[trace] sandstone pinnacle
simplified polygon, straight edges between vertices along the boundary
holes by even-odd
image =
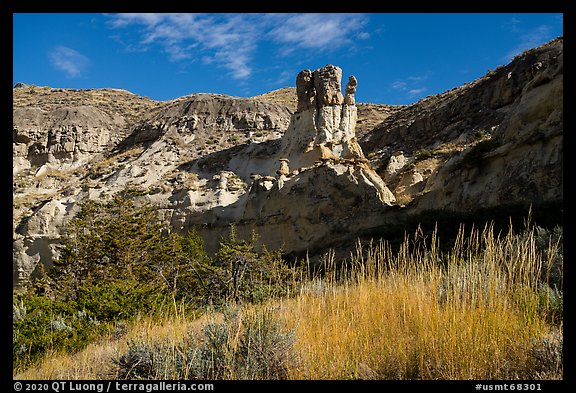
[[[298,103],[297,106],[297,112],[301,112],[312,108],[316,94],[314,87],[314,83],[312,77],[312,72],[306,69],[302,71],[297,75],[296,82],[296,87]]]
[[[296,79],[296,86],[298,101],[297,111],[292,117],[290,124],[282,142],[283,157],[290,158],[291,166],[297,168],[311,166],[317,161],[344,158],[352,159],[356,158],[360,159],[364,157],[355,137],[355,129],[357,121],[357,110],[354,97],[358,83],[354,76],[350,76],[346,88],[346,98],[342,96],[341,87],[342,69],[330,64],[312,72],[306,69],[300,72]]]
[[[348,82],[346,86],[345,94],[344,103],[348,105],[355,105],[355,99],[354,95],[356,91],[357,85],[358,82],[354,76],[350,76]]]
[[[239,238],[248,239],[255,230],[268,249],[281,249],[286,253],[317,252],[354,240],[356,236],[397,226],[423,213],[438,211],[459,214],[510,206],[529,206],[561,210],[563,195],[563,41],[562,37],[528,52],[474,82],[421,100],[413,105],[395,106],[354,102],[355,91],[365,83],[379,83],[350,77],[341,85],[342,70],[332,64],[317,70],[303,70],[296,78],[296,87],[283,88],[277,98],[273,92],[246,99],[213,94],[194,94],[167,102],[158,102],[117,89],[65,89],[36,86],[15,86],[13,93],[13,281],[17,288],[41,265],[50,266],[60,255],[66,223],[75,215],[82,201],[104,199],[128,188],[137,203],[149,203],[158,209],[159,219],[172,230],[182,232],[197,227],[209,253],[216,252],[219,240],[228,233],[230,224],[236,225]]]
[[[338,67],[329,64],[322,68],[315,70],[313,75],[314,81],[314,87],[316,91],[318,103],[318,107],[326,106],[339,105],[343,103],[343,98],[341,88],[342,69]]]

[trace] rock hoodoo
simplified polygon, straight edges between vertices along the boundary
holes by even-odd
[[[296,78],[296,87],[298,100],[297,111],[292,117],[291,122],[282,141],[280,157],[289,160],[293,168],[309,167],[322,160],[333,159],[350,159],[365,160],[361,149],[356,140],[355,131],[357,119],[357,110],[354,96],[358,82],[354,76],[350,76],[345,91],[345,96],[342,95],[341,86],[342,71],[339,67],[328,65],[313,72],[306,70],[301,71]]]
[[[351,232],[357,232],[377,224],[368,217],[373,212],[384,210],[395,202],[395,197],[380,177],[370,166],[356,140],[355,131],[357,115],[354,97],[358,81],[353,76],[349,78],[344,97],[341,90],[342,70],[331,64],[315,71],[303,70],[296,78],[297,110],[292,116],[287,130],[283,136],[280,148],[273,158],[277,164],[274,181],[265,183],[266,173],[261,173],[256,176],[246,198],[240,225],[237,226],[240,233],[255,230],[260,234],[262,243],[270,247],[281,247],[285,250],[303,251],[310,247],[316,247],[323,242],[335,241],[345,227]]]
[[[346,87],[346,94],[344,100],[345,104],[350,105],[355,105],[355,99],[354,95],[356,91],[357,84],[357,80],[354,76],[350,76],[349,79],[348,83]]]
[[[219,238],[228,234],[230,224],[235,224],[239,238],[249,239],[254,229],[267,248],[315,256],[331,247],[347,247],[357,239],[395,230],[423,216],[435,218],[437,214],[471,214],[488,208],[506,212],[509,206],[532,206],[535,212],[562,212],[563,188],[563,37],[530,50],[478,80],[406,106],[356,103],[355,94],[364,81],[348,75],[342,84],[343,71],[334,65],[300,72],[295,79],[295,86],[248,99],[214,94],[195,94],[161,103],[117,89],[93,89],[81,90],[19,85],[13,88],[13,280],[17,288],[41,265],[50,266],[60,253],[65,226],[85,200],[100,200],[122,192],[139,202],[152,204],[171,231],[199,230],[210,253],[217,250]]]
[[[289,175],[288,162],[291,168],[300,170],[312,167],[320,162],[334,161],[341,164],[345,163],[356,171],[361,171],[362,177],[368,178],[376,189],[382,202],[388,205],[394,203],[394,197],[377,174],[369,167],[361,148],[357,142],[355,132],[357,120],[357,110],[354,96],[358,83],[357,79],[353,76],[349,77],[344,96],[341,91],[342,70],[338,67],[332,65],[328,65],[313,72],[306,70],[301,71],[296,78],[297,95],[298,99],[297,112],[292,115],[292,119],[282,140],[282,146],[279,153],[281,165],[278,173],[285,177]]]

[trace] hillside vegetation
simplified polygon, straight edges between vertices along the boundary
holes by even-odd
[[[14,351],[15,379],[91,379],[96,378],[169,379],[562,379],[563,307],[562,284],[562,229],[547,230],[528,224],[520,231],[496,232],[493,226],[461,228],[449,248],[442,247],[436,233],[416,232],[397,246],[383,241],[358,246],[346,260],[336,260],[333,253],[327,253],[321,265],[313,267],[304,262],[291,267],[276,254],[256,254],[251,241],[237,239],[233,227],[217,255],[210,259],[203,251],[199,237],[149,236],[157,231],[140,225],[151,220],[146,209],[134,211],[128,202],[115,199],[103,210],[99,204],[87,204],[75,224],[86,228],[81,239],[69,232],[67,253],[81,269],[68,269],[70,260],[63,258],[54,270],[28,287],[28,294],[14,297]],[[137,230],[134,243],[115,244],[116,237],[98,237],[103,224],[109,232]],[[118,261],[125,259],[127,268],[118,269]]]
[[[356,89],[374,81],[358,81],[333,64],[295,74],[295,86],[248,98],[199,92],[161,103],[118,89],[57,89],[19,84],[13,88],[13,376],[18,379],[505,379],[563,379],[563,37],[558,37],[467,84],[404,106],[356,103]]]

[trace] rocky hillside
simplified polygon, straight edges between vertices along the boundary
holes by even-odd
[[[67,221],[76,214],[79,202],[122,193],[144,203],[153,203],[174,232],[196,227],[211,248],[234,222],[240,236],[247,236],[255,229],[269,248],[282,248],[286,253],[319,250],[388,227],[397,227],[428,212],[471,213],[479,209],[521,205],[562,204],[563,122],[563,42],[561,38],[529,51],[473,82],[407,106],[355,103],[354,92],[366,82],[350,77],[344,91],[341,86],[342,70],[332,66],[298,74],[295,88],[285,88],[248,99],[210,94],[195,94],[163,103],[116,89],[76,90],[20,85],[13,90],[14,259],[13,276],[16,286],[26,280],[40,264],[49,266],[59,254],[61,237]]]
[[[159,104],[155,101],[135,95],[124,90],[112,89],[95,89],[89,90],[57,89],[19,84],[13,91],[13,174],[17,175],[26,170],[37,169],[46,164],[52,164],[59,169],[67,169],[90,160],[95,153],[102,153],[109,150],[126,136],[131,125],[146,112]]]
[[[527,205],[562,201],[563,125],[563,39],[559,38],[541,47],[530,50],[517,57],[509,64],[492,71],[474,82],[436,96],[426,98],[393,114],[360,140],[361,146],[402,204],[410,204],[411,213],[426,210],[472,211],[480,207],[484,208],[519,203]]]

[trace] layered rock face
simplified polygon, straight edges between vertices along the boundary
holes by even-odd
[[[155,204],[164,221],[175,231],[185,232],[194,226],[204,234],[208,248],[213,251],[231,223],[236,224],[239,235],[250,236],[252,229],[260,233],[260,242],[270,248],[282,248],[288,252],[303,251],[309,248],[320,248],[325,244],[375,225],[378,215],[370,214],[394,204],[394,196],[377,173],[372,170],[356,140],[355,132],[357,112],[354,96],[358,81],[350,76],[344,95],[341,87],[342,69],[329,65],[313,72],[306,70],[297,76],[298,110],[293,114],[283,107],[269,102],[206,94],[196,94],[152,110],[143,120],[134,124],[124,139],[116,144],[117,160],[107,159],[107,168],[97,162],[75,176],[77,187],[68,195],[60,192],[47,194],[31,215],[15,226],[14,247],[14,283],[22,283],[40,263],[48,266],[59,254],[59,240],[66,222],[76,213],[78,202],[88,199],[98,199],[117,192],[136,192],[138,200]],[[32,116],[20,117],[13,128],[31,131],[35,124]],[[76,118],[77,141],[96,134],[80,126],[84,123]],[[90,124],[100,121],[104,128],[106,116],[95,113]],[[244,140],[250,143],[227,149],[233,140]],[[52,131],[43,129],[38,138],[26,140],[33,144]],[[72,152],[78,150],[78,145],[69,146],[64,140],[60,145]],[[100,149],[107,141],[93,141],[92,149]],[[266,131],[266,137],[255,140],[255,134]],[[48,188],[48,183],[37,176],[37,182]],[[24,141],[17,132],[15,146]],[[32,160],[31,167],[37,167],[43,163]],[[100,138],[106,138],[108,133],[100,131]]]
[[[392,226],[397,228],[429,211],[444,215],[513,204],[532,205],[563,202],[563,39],[559,38],[516,57],[513,61],[468,84],[406,106],[357,104],[354,95],[363,85],[351,75],[342,86],[342,69],[329,65],[315,71],[305,70],[296,76],[296,86],[249,99],[209,94],[195,94],[166,102],[157,102],[117,89],[82,90],[45,88],[23,85],[14,89],[13,161],[14,185],[13,279],[16,287],[26,280],[39,264],[49,266],[58,256],[65,225],[78,209],[78,203],[90,199],[102,199],[120,192],[142,203],[152,203],[171,230],[185,232],[193,227],[202,234],[210,251],[215,251],[221,236],[226,236],[230,224],[235,224],[240,237],[249,238],[254,229],[268,249],[282,248],[285,252],[321,251],[336,244],[353,243],[358,236]]]
[[[81,166],[97,158],[100,154],[111,150],[126,137],[134,120],[142,116],[158,103],[145,97],[141,97],[121,89],[91,89],[83,90],[50,88],[17,83],[14,89],[13,100],[13,174],[25,176],[31,171],[36,172],[50,169],[65,170]]]
[[[124,117],[114,112],[106,112],[92,105],[81,105],[56,108],[26,107],[15,108],[13,112],[13,174],[16,179],[14,193],[14,219],[22,218],[20,222],[15,222],[13,244],[13,280],[16,285],[26,280],[41,260],[47,266],[51,266],[53,260],[59,256],[60,241],[66,221],[76,212],[73,208],[76,201],[85,197],[77,195],[82,186],[72,173],[79,168],[82,168],[108,151],[124,137],[127,124]]]
[[[218,130],[224,132],[269,130],[282,131],[286,129],[291,114],[286,107],[269,102],[212,94],[194,94],[166,106],[133,129],[130,136],[123,142],[123,146],[131,146],[138,143],[155,141],[161,136],[167,133],[179,133],[187,143],[191,141],[200,134]]]
[[[429,210],[461,212],[473,212],[477,209],[511,205],[531,205],[561,203],[563,198],[563,39],[559,38],[519,55],[509,64],[492,71],[474,82],[435,96],[428,97],[393,114],[361,139],[360,143],[400,203],[407,206],[406,214],[413,215]]]
[[[39,263],[48,266],[58,257],[61,244],[61,238],[66,221],[75,214],[77,202],[89,198],[89,186],[103,188],[90,178],[90,169],[93,163],[106,159],[106,154],[125,138],[133,119],[154,105],[154,101],[117,89],[94,89],[82,90],[41,87],[20,83],[15,86],[13,95],[13,280],[16,287],[29,277]]]
[[[14,202],[13,278],[16,285],[26,280],[39,264],[49,266],[58,257],[65,224],[76,212],[78,203],[88,199],[101,199],[118,192],[127,192],[144,203],[154,204],[167,224],[180,231],[190,217],[235,203],[246,191],[248,185],[235,173],[218,164],[218,160],[202,160],[203,157],[217,157],[222,153],[229,161],[232,147],[252,142],[256,144],[281,137],[290,120],[291,112],[284,106],[265,101],[208,94],[195,94],[171,102],[161,103],[141,114],[139,120],[129,125],[126,120],[134,105],[127,106],[125,111],[108,110],[94,106],[57,106],[50,102],[40,102],[38,106],[15,107],[13,139]],[[72,97],[86,93],[36,87],[36,94],[45,100],[47,95],[56,95],[58,100],[81,101]],[[15,102],[29,102],[28,92],[17,89]],[[277,164],[268,158],[271,171]],[[98,95],[98,102],[107,97]],[[191,171],[182,169],[191,165]]]
[[[45,163],[55,168],[61,168],[81,165],[91,159],[95,153],[100,153],[113,144],[119,142],[121,135],[119,131],[125,126],[125,119],[115,114],[110,115],[92,106],[79,106],[77,107],[65,107],[47,111],[37,107],[25,108],[16,108],[13,113],[13,150],[14,154],[13,165],[13,175],[17,175],[20,171],[34,167],[41,168]]]
[[[456,211],[472,211],[478,207],[495,207],[509,204],[540,205],[548,203],[561,203],[563,199],[563,69],[562,54],[537,62],[538,69],[517,69],[509,72],[520,74],[524,72],[530,72],[526,76],[516,75],[521,78],[527,77],[528,81],[513,99],[501,123],[494,128],[491,136],[447,160],[427,181],[422,196],[414,207],[414,211],[438,209],[448,209]]]

